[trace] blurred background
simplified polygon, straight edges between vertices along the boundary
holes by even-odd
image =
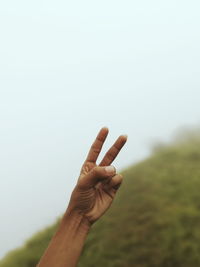
[[[169,142],[173,136],[190,128],[198,127],[200,120],[200,78],[200,33],[199,1],[170,0],[166,1],[153,0],[129,1],[67,1],[59,0],[55,1],[39,0],[32,1],[18,0],[0,1],[0,167],[0,258],[4,257],[7,252],[23,245],[25,240],[41,229],[53,223],[66,209],[70,195],[78,177],[80,168],[91,144],[101,127],[106,126],[111,130],[101,155],[102,156],[120,134],[128,134],[128,142],[114,164],[119,172],[149,157],[153,147],[162,142]],[[122,265],[118,266],[144,266],[142,265]]]

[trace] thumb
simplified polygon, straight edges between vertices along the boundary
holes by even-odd
[[[104,181],[110,177],[115,175],[116,174],[116,170],[115,167],[111,166],[101,167],[102,166],[98,166],[96,167],[95,167],[87,174],[83,177],[81,177],[78,183],[79,187],[82,189],[89,189],[93,187],[99,182],[100,182]]]

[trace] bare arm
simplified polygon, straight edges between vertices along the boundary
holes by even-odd
[[[118,189],[122,182],[123,178],[120,174],[117,174],[115,168],[111,164],[116,157],[123,146],[126,143],[127,137],[122,135],[118,138],[114,144],[108,151],[98,166],[97,166],[96,161],[107,136],[108,132],[108,128],[102,128],[96,138],[81,169],[80,175],[76,185],[72,193],[68,207],[61,221],[61,223],[57,231],[53,237],[49,245],[37,266],[38,267],[76,267],[79,258],[86,238],[93,223],[99,219],[106,211],[110,207]]]

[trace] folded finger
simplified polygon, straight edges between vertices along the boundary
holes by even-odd
[[[110,176],[114,176],[116,173],[116,169],[112,166],[110,166],[104,167],[97,166],[91,170],[88,174],[80,178],[78,182],[79,188],[84,189],[89,189],[93,187],[99,183],[100,182],[102,182],[108,179],[109,179]]]
[[[110,189],[114,189],[117,190],[120,186],[122,183],[123,179],[122,175],[118,174],[111,178],[108,184],[108,186]]]

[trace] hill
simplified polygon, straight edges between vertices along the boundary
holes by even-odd
[[[157,147],[152,155],[147,159],[123,171],[124,181],[112,206],[106,214],[97,222],[93,226],[87,239],[78,267],[153,267],[195,267],[200,266],[200,136],[193,138],[184,138],[184,140],[167,145]],[[25,243],[23,247],[9,253],[0,263],[0,267],[35,267],[39,259],[56,229],[60,220],[58,220],[55,225],[49,227],[43,231],[38,233]]]

